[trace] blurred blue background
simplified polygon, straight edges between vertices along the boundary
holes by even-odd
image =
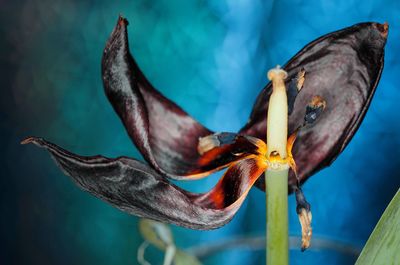
[[[101,154],[112,157],[126,155],[141,159],[104,94],[100,74],[100,61],[105,43],[121,12],[130,22],[129,37],[131,50],[148,79],[163,93],[212,130],[237,131],[246,121],[256,96],[267,82],[266,71],[277,64],[283,64],[307,43],[323,34],[364,21],[389,22],[390,28],[382,78],[364,122],[350,144],[333,165],[314,176],[303,187],[313,211],[314,237],[340,241],[362,247],[389,201],[400,185],[399,167],[400,163],[400,119],[398,109],[400,98],[399,78],[400,70],[400,1],[287,1],[179,1],[175,0],[147,1],[78,1],[52,0],[8,1],[0,0],[1,111],[0,116],[1,148],[0,217],[2,242],[0,264],[136,264],[136,250],[143,241],[137,229],[138,218],[123,213],[80,190],[58,169],[46,153],[30,146],[20,146],[19,141],[29,135],[42,136],[76,153],[87,155]],[[214,242],[242,235],[264,235],[265,194],[254,188],[233,221],[219,230],[204,232],[172,227],[178,246],[186,247]],[[320,250],[316,247],[302,254],[298,248],[290,252],[291,264],[353,264],[356,257],[333,251]],[[265,264],[265,251],[234,250],[221,253],[203,260],[205,264]],[[218,176],[213,176],[205,180],[179,183],[191,191],[206,191],[216,183]],[[295,211],[294,197],[290,195],[290,235],[300,235],[300,229]]]

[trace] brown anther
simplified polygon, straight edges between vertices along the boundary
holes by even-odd
[[[310,245],[312,234],[312,230],[311,223],[312,219],[311,208],[310,204],[307,202],[303,192],[299,186],[297,186],[295,190],[296,202],[296,212],[297,212],[300,224],[301,224],[302,236],[301,250],[304,251],[308,248],[310,247]]]
[[[303,68],[298,74],[296,80],[297,78],[297,89],[299,92],[302,88],[304,84],[305,80],[305,71]]]
[[[304,122],[303,127],[307,125],[310,125],[314,123],[319,117],[322,113],[326,107],[326,101],[320,96],[314,96],[309,103],[306,108],[306,112],[304,118]]]
[[[302,236],[301,251],[305,251],[306,249],[310,247],[310,245],[312,234],[312,229],[311,225],[312,217],[311,211],[308,210],[304,208],[303,208],[299,211],[298,216],[302,230]]]
[[[320,96],[317,95],[313,97],[309,104],[309,106],[315,109],[318,108],[322,107],[322,109],[323,111],[326,107],[326,101]]]

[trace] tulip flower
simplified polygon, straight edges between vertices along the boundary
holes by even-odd
[[[239,208],[253,185],[265,190],[264,172],[272,161],[265,140],[267,128],[267,110],[273,85],[269,84],[260,92],[247,123],[238,133],[221,132],[217,133],[205,127],[155,89],[142,72],[129,51],[126,19],[120,17],[106,45],[102,60],[102,76],[106,95],[123,123],[127,132],[147,163],[128,157],[109,158],[102,156],[79,156],[41,138],[29,137],[21,143],[31,143],[44,148],[49,152],[63,172],[73,180],[77,186],[129,214],[189,228],[202,230],[220,228],[231,220]],[[299,188],[309,177],[325,167],[329,166],[344,149],[358,128],[369,106],[383,69],[384,49],[388,31],[388,24],[362,23],[326,35],[310,43],[299,52],[282,68],[287,74],[285,81],[288,94],[288,128],[289,142],[285,151],[294,162],[289,175],[289,190],[298,192],[299,204],[304,200]],[[199,179],[224,168],[228,168],[215,187],[208,192],[199,194],[187,191],[170,182],[170,179],[181,180]]]

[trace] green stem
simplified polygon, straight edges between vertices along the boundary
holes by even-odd
[[[288,169],[281,170],[267,170],[265,174],[266,184],[266,208],[267,212],[266,245],[266,259],[268,265],[288,265],[288,259],[289,240],[288,231]]]

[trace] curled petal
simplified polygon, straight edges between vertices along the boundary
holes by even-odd
[[[197,194],[186,191],[171,183],[162,175],[147,165],[133,159],[122,157],[112,159],[101,156],[84,157],[76,155],[40,138],[29,138],[22,142],[24,144],[31,143],[44,148],[52,155],[58,165],[80,188],[109,203],[113,206],[123,211],[137,216],[174,224],[189,228],[202,230],[215,229],[229,222],[237,211],[245,198],[250,188],[265,169],[266,165],[260,158],[254,155],[240,161],[231,166],[215,187],[209,193]]]
[[[257,155],[251,155],[237,162],[230,166],[214,188],[209,192],[202,195],[198,195],[194,202],[201,205],[215,209],[235,209],[239,208],[253,184],[266,169],[267,165],[266,161]]]
[[[206,176],[215,171],[223,168],[247,155],[245,152],[254,153],[255,147],[252,140],[243,136],[227,133],[217,134],[221,141],[219,145],[210,147],[206,150],[198,149],[200,139],[212,139],[212,132],[196,121],[178,106],[166,98],[152,86],[146,78],[129,52],[127,29],[128,21],[120,16],[115,28],[108,41],[102,59],[102,74],[105,91],[109,100],[122,121],[129,135],[144,157],[156,170],[171,178],[178,179],[194,179]]]
[[[326,102],[326,107],[321,116],[315,124],[308,126],[300,131],[293,149],[293,155],[298,168],[298,176],[302,183],[311,175],[323,168],[330,165],[343,150],[357,130],[368,108],[382,72],[384,61],[384,48],[388,32],[388,24],[363,23],[328,34],[308,44],[287,63],[284,68],[289,74],[288,81],[304,68],[305,74],[303,86],[297,96],[289,120],[289,135],[303,123],[307,105],[314,96],[321,96]],[[260,138],[264,137],[266,129],[266,112],[271,91],[271,83],[262,90],[256,101],[248,123],[241,129],[240,133]],[[288,182],[295,185],[296,179],[292,173]],[[264,181],[260,178],[257,185],[262,188]]]
[[[175,104],[167,99],[153,87],[143,74],[129,52],[127,32],[128,21],[120,17],[107,43],[102,60],[102,70],[103,82],[107,96],[123,123],[129,135],[144,157],[153,167],[171,177],[178,178],[178,176],[190,174],[193,170],[198,168],[197,161],[199,157],[197,150],[198,139],[212,133],[211,131],[201,125]]]

